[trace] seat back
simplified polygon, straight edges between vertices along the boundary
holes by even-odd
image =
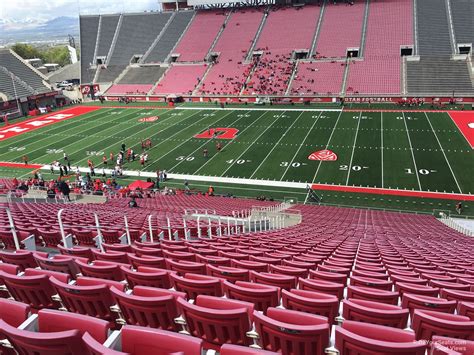
[[[170,272],[167,270],[160,269],[140,266],[136,272],[126,267],[120,267],[130,288],[134,288],[136,285],[153,287],[167,289],[171,288],[170,276]]]
[[[269,308],[266,316],[256,311],[254,315],[256,331],[260,336],[259,342],[262,349],[278,352],[285,354],[299,354],[303,355],[324,354],[324,349],[329,345],[329,326],[327,318],[323,317],[296,311],[273,308]]]
[[[330,324],[333,324],[338,313],[339,305],[339,301],[336,296],[314,291],[291,289],[290,291],[286,290],[282,290],[282,304],[286,309],[310,313],[313,314],[321,315],[327,318]]]
[[[176,290],[182,292],[186,293],[189,299],[196,299],[198,295],[206,295],[219,297],[223,296],[221,283],[221,279],[205,275],[191,274],[185,274],[185,277],[181,277],[176,274],[171,273],[169,276]]]
[[[228,298],[253,303],[256,310],[265,312],[268,307],[275,307],[279,305],[280,299],[280,290],[278,287],[241,281],[238,281],[234,284],[224,280],[222,286],[225,293]]]
[[[424,310],[415,310],[414,313],[412,323],[412,327],[418,340],[422,339],[425,340],[431,340],[432,336],[436,335],[456,338],[470,340],[474,340],[474,321],[471,321],[468,317],[440,312]]]
[[[27,319],[30,311],[30,307],[26,304],[21,302],[0,298],[0,318],[7,323],[14,327],[17,327]]]
[[[245,333],[251,329],[251,324],[249,314],[254,306],[246,302],[223,299],[209,296],[198,296],[195,304],[191,304],[180,298],[177,301],[184,317],[189,331],[195,337],[202,338],[205,342],[205,347],[216,350],[223,344],[229,343],[239,345],[250,345],[250,340]]]
[[[32,355],[37,354],[60,355],[68,354],[69,355],[80,355],[87,354],[87,350],[84,345],[81,338],[81,334],[79,330],[71,330],[49,333],[37,333],[24,330],[20,330],[7,324],[7,323],[0,319],[0,330],[13,346],[20,355]]]
[[[75,260],[75,262],[79,268],[82,275],[89,277],[105,279],[109,280],[120,281],[124,279],[124,276],[121,269],[119,265],[115,263],[105,262],[97,262],[92,265],[79,260]]]
[[[112,296],[116,303],[118,305],[127,324],[156,328],[173,331],[179,331],[180,327],[173,320],[179,316],[176,301],[177,297],[185,298],[185,294],[172,291],[147,287],[136,286],[132,294],[127,294],[113,287],[111,289]]]
[[[76,285],[71,285],[60,282],[54,278],[51,278],[51,282],[59,295],[65,308],[70,312],[87,315],[106,320],[110,322],[115,320],[117,318],[116,314],[111,311],[110,308],[114,303],[109,287],[105,280],[98,280],[92,284],[84,285],[81,277],[77,280]],[[118,288],[124,288],[119,282],[113,284]]]
[[[19,266],[21,272],[27,268],[34,268],[38,266],[34,257],[32,256],[35,254],[40,255],[47,256],[47,253],[36,252],[36,254],[30,251],[18,250],[12,253],[0,251],[0,258],[3,262]]]

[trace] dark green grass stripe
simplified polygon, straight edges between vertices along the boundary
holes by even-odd
[[[419,187],[416,174],[414,172],[416,171],[411,152],[409,148],[409,143],[404,121],[402,114],[399,113],[383,112],[383,131],[384,149],[383,153],[384,157],[383,165],[384,173],[384,188],[390,188],[403,189],[405,188],[410,190],[414,189],[419,190]],[[411,170],[412,174],[406,173]]]
[[[380,155],[381,143],[381,136],[380,132],[381,126],[381,117],[380,113],[370,112],[362,112],[359,127],[352,165],[348,167],[348,185],[378,187],[382,187],[381,154]]]

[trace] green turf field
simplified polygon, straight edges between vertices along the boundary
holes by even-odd
[[[474,153],[447,113],[399,112],[286,111],[243,109],[181,109],[121,108],[107,107],[0,142],[0,162],[20,162],[23,155],[27,154],[31,163],[48,164],[55,160],[62,160],[63,152],[67,153],[74,166],[87,167],[87,159],[94,160],[97,172],[101,168],[102,156],[118,152],[122,143],[132,147],[136,152],[141,152],[140,139],[151,138],[153,146],[149,151],[149,161],[143,170],[138,161],[125,164],[124,169],[143,173],[166,169],[169,174],[178,174],[207,177],[238,178],[252,179],[256,187],[267,184],[261,180],[279,181],[280,190],[285,188],[285,182],[315,183],[470,194],[474,193]],[[211,128],[235,128],[239,131],[234,139],[227,140],[194,138],[194,136]],[[308,161],[310,153],[328,148],[338,155],[337,161]],[[159,115],[159,120],[153,122],[139,122],[140,118]],[[222,142],[222,151],[217,154],[215,146],[217,141]],[[207,159],[202,155],[205,148],[210,151]],[[0,175],[9,176],[6,168]]]

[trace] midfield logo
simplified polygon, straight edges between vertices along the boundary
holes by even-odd
[[[160,118],[157,116],[150,116],[152,117],[147,117],[141,118],[137,121],[141,122],[153,122],[158,120]]]
[[[209,139],[215,138],[216,139],[233,139],[237,136],[238,130],[239,129],[233,128],[209,128],[203,132],[194,136],[194,138]]]
[[[309,160],[318,161],[335,161],[339,158],[338,157],[333,151],[329,150],[325,149],[327,150],[323,150],[317,151],[309,155],[308,158]]]

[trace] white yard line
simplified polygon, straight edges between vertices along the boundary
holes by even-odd
[[[414,155],[413,147],[412,146],[408,128],[406,121],[406,118],[404,113],[402,110],[403,119],[405,126],[408,139],[411,153],[415,169],[415,171],[419,187],[419,190],[422,190],[420,180],[416,163]]]
[[[356,143],[358,135],[361,118],[362,112],[362,110],[359,115],[358,122],[356,130],[355,138],[354,139],[350,162],[348,168],[348,172],[346,182],[347,187],[349,183],[350,173],[352,169],[353,158],[356,146]]]
[[[287,111],[283,111],[276,120],[271,123],[273,124],[268,125],[265,130],[263,130],[261,134],[257,137],[255,139],[239,156],[238,158],[234,160],[234,163],[230,164],[228,168],[220,175],[221,177],[225,175],[230,168],[233,167],[235,162],[241,159],[242,156],[253,146],[255,142],[257,142],[260,138],[268,129],[272,127],[275,122],[279,120],[279,118]]]
[[[250,178],[251,179],[264,163],[281,141],[291,129],[293,126],[300,118],[303,114],[305,112],[301,112],[293,122],[286,130],[284,134],[282,134],[278,141],[274,145],[270,151],[261,162],[257,168],[254,171]]]
[[[232,142],[244,132],[248,129],[252,127],[253,127],[253,125],[263,117],[267,112],[263,112],[252,124],[249,125],[241,131],[238,131],[240,132],[221,149],[224,150],[227,145]],[[205,166],[214,158],[218,156],[218,154],[215,154],[203,164],[195,171],[194,170],[193,175],[196,174]]]
[[[382,188],[384,188],[384,149],[383,130],[383,112],[381,112],[381,172]]]
[[[340,118],[343,112],[341,111],[338,116],[335,124],[333,127],[333,129],[325,147],[326,150],[329,147],[330,143],[330,142],[335,131]],[[311,182],[311,184],[313,184],[316,178],[318,173],[321,166],[322,161],[320,160],[317,168],[313,178]]]
[[[434,129],[426,112],[425,111],[425,115],[433,133],[437,141],[443,155],[447,163],[453,177],[456,183],[458,189],[461,194],[463,193],[461,188],[455,175],[451,166],[438,137]]]
[[[186,155],[186,158],[190,156],[192,156],[197,152],[201,150],[204,146],[208,145],[208,143],[214,139],[214,138],[211,138],[210,140],[204,139],[204,143],[202,144],[192,152],[191,153]],[[181,160],[176,164],[168,170],[171,172],[178,166],[186,160]],[[237,120],[233,121],[230,125],[231,127],[239,121],[245,117],[243,116],[237,118]],[[219,119],[217,122],[213,123],[213,125],[229,115],[229,113]],[[221,151],[224,150],[228,143],[222,147]],[[190,139],[186,140],[183,144],[189,141]],[[235,137],[234,138],[229,141],[234,141]],[[248,114],[251,111],[247,111]],[[215,139],[219,139],[217,138],[215,138]]]
[[[302,141],[298,149],[294,155],[291,160],[280,179],[281,182],[288,171],[291,165],[299,152],[300,151],[309,135],[318,121],[320,117],[322,114],[322,112],[321,112],[308,131],[305,137]]]

